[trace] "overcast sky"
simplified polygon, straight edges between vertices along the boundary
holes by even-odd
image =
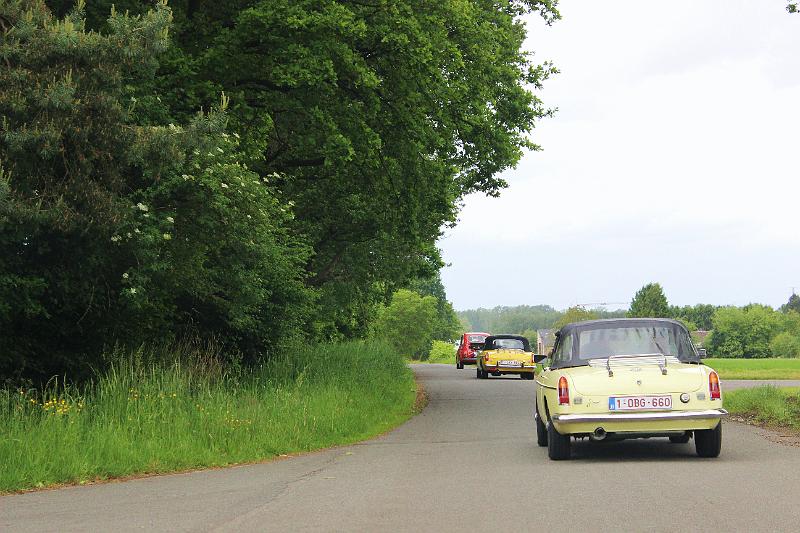
[[[594,302],[629,302],[636,290],[649,281],[661,282],[670,304],[742,304],[757,302],[778,306],[787,300],[794,284],[800,294],[800,17],[787,14],[784,0],[673,1],[669,2],[561,0],[562,19],[549,28],[534,17],[529,18],[527,46],[538,60],[552,59],[562,72],[547,82],[541,96],[547,105],[560,109],[554,118],[539,123],[532,137],[545,151],[526,154],[516,169],[503,174],[511,186],[498,198],[468,196],[457,227],[447,230],[439,245],[448,264],[441,275],[455,309],[546,303],[558,308]]]

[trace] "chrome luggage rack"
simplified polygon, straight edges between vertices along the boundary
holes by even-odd
[[[677,363],[681,362],[675,356],[671,356],[658,353],[650,354],[614,355],[607,358],[589,360],[589,366],[593,367],[604,368],[608,371],[609,378],[613,376],[612,362],[616,366],[624,366],[629,367],[650,364],[657,364],[661,371],[662,375],[667,375],[667,363]]]

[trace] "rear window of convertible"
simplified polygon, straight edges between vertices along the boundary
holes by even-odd
[[[578,337],[579,343],[578,352],[580,360],[587,360],[619,355],[665,355],[678,356],[689,355],[692,351],[690,341],[685,334],[680,333],[676,328],[669,326],[658,327],[648,326],[634,327],[602,328],[581,331]]]

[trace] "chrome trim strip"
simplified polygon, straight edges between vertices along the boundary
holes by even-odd
[[[620,414],[556,414],[552,415],[552,419],[557,422],[562,423],[603,422],[631,422],[636,421],[640,422],[659,421],[703,419],[719,419],[728,416],[728,412],[724,408],[698,411],[662,412],[636,412]]]

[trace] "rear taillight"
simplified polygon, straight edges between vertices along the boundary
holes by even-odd
[[[712,371],[709,375],[709,391],[711,400],[717,400],[721,399],[721,394],[719,378],[716,372]]]
[[[569,390],[567,380],[565,376],[561,376],[558,383],[558,401],[559,405],[564,405],[570,403],[569,396]]]

